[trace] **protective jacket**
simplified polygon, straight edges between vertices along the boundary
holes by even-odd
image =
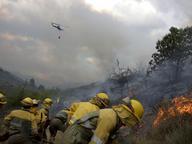
[[[94,133],[89,144],[106,144],[108,140],[110,135],[120,128],[121,126],[126,124],[127,126],[131,127],[139,123],[141,121],[130,111],[132,110],[126,111],[124,109],[124,105],[120,105],[116,106],[113,106],[112,109],[106,109],[100,110],[98,119],[97,120],[97,125],[96,125]],[[82,126],[86,126],[87,125],[81,124]]]
[[[69,109],[69,110],[71,114],[72,115],[68,117],[71,117],[68,119],[70,119],[69,123],[70,125],[74,123],[74,122],[78,120],[82,117],[91,112],[98,111],[100,109],[97,105],[93,104],[90,102],[81,102],[77,103],[73,103]]]
[[[114,133],[117,130],[123,125],[123,120],[127,122],[129,126],[132,126],[138,123],[139,121],[132,113],[128,111],[124,112],[123,106],[118,106],[114,107],[111,109],[101,109],[100,111],[91,113],[83,117],[77,121],[70,127],[68,127],[64,134],[63,138],[66,140],[62,143],[65,144],[76,144],[80,143],[87,144],[106,144],[108,140],[110,135]],[[88,133],[92,135],[88,137]],[[94,133],[91,132],[94,131]]]
[[[47,139],[46,130],[50,122],[49,117],[49,109],[43,106],[42,108],[38,110],[36,114],[36,118],[38,122],[38,131],[39,135],[41,138],[41,142],[46,141],[47,141]]]
[[[90,129],[95,130],[90,142],[90,143],[101,144],[105,144],[107,142],[110,135],[113,132],[120,127],[121,124],[118,117],[116,112],[112,109],[101,109],[97,115],[97,113],[93,114],[89,119],[89,117],[88,115],[86,119],[84,116],[85,120],[81,119],[81,121],[79,121],[79,124],[84,127]]]
[[[25,138],[33,139],[38,134],[37,131],[37,122],[34,114],[26,110],[14,110],[4,118],[4,122],[9,132],[10,137],[11,136],[15,135],[20,134]]]
[[[53,142],[57,133],[58,129],[59,130],[63,132],[64,132],[68,125],[72,125],[73,124],[78,120],[87,114],[92,112],[100,110],[99,109],[99,107],[97,105],[90,102],[81,102],[77,103],[73,103],[68,110],[65,109],[60,111],[56,114],[55,118],[53,118],[50,122],[49,130],[50,132],[51,138],[50,136],[50,141]]]
[[[44,112],[43,113],[41,108],[40,110],[38,110],[36,114],[35,113],[36,119],[38,124],[44,123],[47,119],[47,117]]]
[[[43,113],[47,118],[48,120],[49,118],[49,109],[45,107],[42,107],[41,110],[40,108],[38,112],[41,113]]]

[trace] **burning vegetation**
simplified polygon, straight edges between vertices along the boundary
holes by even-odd
[[[151,126],[147,127],[147,124],[149,124],[150,116],[146,116],[146,119],[144,128],[140,131],[141,135],[139,137],[133,136],[133,143],[140,144],[177,144],[184,144],[182,143],[191,144],[192,142],[192,136],[191,138],[192,130],[192,97],[192,93],[184,96],[176,97],[175,98],[171,100],[171,102],[164,101],[160,103],[161,107],[159,109],[157,115],[156,114],[154,121],[152,117],[151,116],[152,128]]]
[[[160,108],[156,118],[155,119],[153,123],[153,125],[154,127],[158,127],[161,122],[166,120],[171,117],[180,116],[187,114],[191,115],[192,117],[192,98],[187,98],[189,97],[180,96],[182,97],[177,97],[173,99],[169,108],[168,109]]]

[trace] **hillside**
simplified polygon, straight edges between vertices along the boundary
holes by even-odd
[[[8,103],[7,103],[5,107],[6,111],[14,108],[20,106],[20,100],[25,97],[29,97],[39,99],[41,100],[46,97],[52,97],[56,95],[58,90],[54,89],[48,89],[44,87],[44,86],[40,84],[41,85],[36,84],[35,80],[32,78],[28,80],[24,80],[21,78],[1,68],[0,69],[0,92],[4,93],[6,95]]]
[[[18,85],[22,85],[24,82],[24,81],[13,74],[7,71],[2,69],[1,67],[0,70],[0,88],[4,87],[2,88],[8,88],[13,87]]]

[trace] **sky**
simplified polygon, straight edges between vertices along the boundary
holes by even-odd
[[[48,86],[71,86],[79,84],[84,85],[92,82],[105,80],[115,65],[116,58],[122,67],[129,67],[133,68],[142,65],[146,65],[151,58],[152,53],[155,52],[155,43],[160,39],[168,32],[170,27],[173,26],[180,28],[191,26],[192,22],[191,20],[192,16],[191,10],[192,4],[191,0],[112,0],[0,0],[0,67],[24,77],[33,77],[39,82]],[[64,31],[60,32],[51,26],[51,22],[59,23],[64,27]],[[57,36],[61,36],[60,40]]]

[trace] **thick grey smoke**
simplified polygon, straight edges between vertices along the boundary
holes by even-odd
[[[189,25],[191,25],[191,20],[192,16],[191,11],[190,9],[192,5],[192,1],[188,0],[181,0],[183,1],[177,0],[168,0],[170,1],[164,0],[160,1],[156,0],[149,0],[156,8],[159,12],[160,10],[163,16],[164,14],[166,17],[171,15],[174,17],[172,18],[177,18],[179,23],[180,23],[184,26]],[[173,24],[174,26],[178,24],[175,24],[177,23]]]
[[[122,86],[122,84],[121,84],[116,81],[110,79],[104,82],[100,83],[94,83],[94,84],[76,89],[72,89],[63,93],[63,96],[66,96],[63,101],[72,101],[83,100],[87,100],[94,96],[96,93],[101,92],[105,92],[109,94],[112,104],[117,103],[123,98],[127,96],[132,97],[134,97],[138,99],[144,104],[146,108],[152,108],[152,107],[160,102],[164,99],[169,99],[185,94],[191,90],[192,86],[192,80],[191,82],[192,77],[191,72],[192,74],[191,58],[190,60],[186,62],[181,71],[180,75],[177,80],[175,79],[176,67],[172,62],[167,62],[163,65],[160,67],[158,71],[155,71],[148,76],[146,75],[146,71],[140,67],[140,68],[128,75],[128,80],[126,84]]]
[[[190,8],[187,4],[191,1],[180,2],[184,5],[179,7],[181,10],[178,13],[176,2],[171,1],[165,5],[173,4],[175,6],[171,10],[168,7],[162,8],[162,4],[155,1],[130,1],[120,1],[115,8],[120,12],[126,15],[122,19],[106,12],[100,12],[93,10],[91,6],[86,4],[83,0],[75,1],[77,0],[35,0],[37,1],[29,0],[1,0],[0,5],[0,66],[10,71],[19,73],[26,76],[31,76],[39,80],[45,84],[54,85],[58,85],[65,84],[66,87],[70,84],[84,84],[105,79],[108,74],[111,70],[113,62],[118,57],[124,66],[130,65],[134,66],[141,62],[146,63],[150,58],[151,53],[153,53],[155,44],[158,38],[168,30],[170,26],[175,25],[180,26],[187,21],[182,21],[181,17],[186,20],[190,14],[188,10]],[[56,22],[68,27],[61,33],[61,40],[57,38],[59,34],[57,30],[51,27],[50,22]],[[150,6],[150,11],[144,6]],[[130,8],[135,5],[136,10]],[[179,13],[182,10],[182,14]],[[166,13],[165,8],[168,13]]]
[[[103,15],[90,11],[89,7],[87,7],[80,2],[66,2],[67,8],[65,5],[59,6],[56,2],[48,1],[36,1],[36,3],[30,1],[29,8],[31,3],[31,6],[35,8],[27,10],[24,8],[19,9],[19,6],[14,6],[18,3],[16,2],[9,1],[10,5],[5,5],[4,12],[8,11],[6,15],[1,17],[1,43],[0,47],[1,59],[1,66],[9,70],[19,72],[26,75],[30,75],[49,82],[53,84],[66,83],[70,82],[73,83],[85,83],[103,79],[110,69],[114,56],[114,50],[119,48],[119,50],[127,44],[127,33],[123,30],[126,26],[117,21],[113,20],[112,16]],[[70,27],[63,30],[65,31],[61,33],[61,41],[57,38],[59,34],[57,30],[51,27],[51,21],[60,23]],[[23,2],[23,5],[29,6]]]

